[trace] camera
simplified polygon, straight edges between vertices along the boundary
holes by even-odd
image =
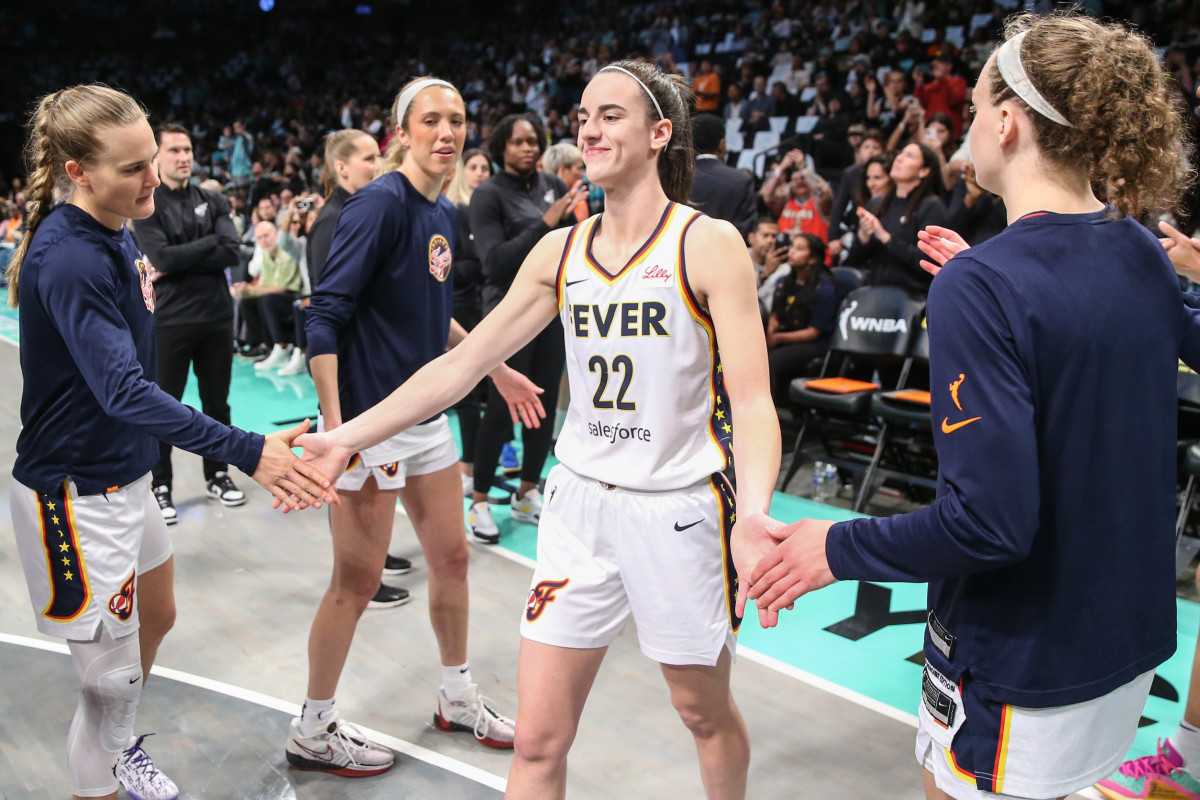
[[[296,204],[297,210],[304,212],[310,211],[313,207],[313,201],[310,199],[299,199]]]
[[[781,249],[786,249],[790,248],[791,242],[791,237],[789,233],[784,232],[776,233],[774,245],[776,250]]]

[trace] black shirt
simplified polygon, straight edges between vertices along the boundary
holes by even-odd
[[[225,270],[239,264],[238,239],[227,202],[223,196],[189,185],[173,191],[164,184],[154,189],[155,211],[151,217],[133,222],[138,244],[160,276],[154,285],[157,301],[156,322],[158,326],[213,322],[232,319],[232,304]]]
[[[345,201],[352,195],[340,186],[335,186],[332,193],[320,210],[308,235],[307,263],[310,280],[309,285],[315,289],[319,282],[320,275],[328,258],[338,217]]]
[[[927,294],[932,276],[921,268],[920,260],[925,257],[917,247],[917,232],[929,225],[946,225],[946,207],[938,196],[929,196],[923,199],[914,213],[910,215],[908,198],[894,197],[885,212],[877,217],[892,237],[886,245],[874,238],[864,245],[856,235],[846,264],[853,266],[865,264],[868,269],[868,286],[897,286],[912,295],[922,297]],[[875,214],[884,198],[878,197],[869,200],[865,208]]]

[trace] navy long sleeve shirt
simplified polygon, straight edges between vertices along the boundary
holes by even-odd
[[[18,438],[13,477],[39,492],[54,492],[67,480],[74,481],[80,495],[99,494],[115,486],[126,485],[145,475],[159,458],[159,439],[211,459],[231,463],[250,475],[257,469],[264,437],[225,426],[174,400],[155,385],[156,358],[152,287],[137,249],[127,230],[111,231],[79,208],[68,204],[54,209],[38,227],[21,270],[19,291],[21,363],[24,381],[21,405],[22,430]]]
[[[953,681],[967,672],[992,699],[1031,708],[1078,703],[1105,694],[1164,661],[1175,649],[1174,537],[1178,358],[1200,367],[1198,335],[1166,254],[1150,233],[1130,219],[1113,220],[1100,212],[1076,215],[1028,214],[993,239],[959,254],[933,282],[928,299],[933,424],[940,465],[938,495],[931,506],[909,514],[835,524],[825,546],[831,570],[839,578],[929,582],[929,608],[957,641],[947,657],[926,634],[925,657]]]
[[[346,422],[385,398],[426,363],[446,351],[453,300],[453,282],[449,278],[457,225],[456,207],[442,195],[433,203],[419,193],[400,172],[394,171],[380,177],[348,198],[337,220],[330,252],[305,317],[309,357],[336,353],[339,367],[338,380],[342,419]]]

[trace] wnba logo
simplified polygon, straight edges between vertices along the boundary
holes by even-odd
[[[530,590],[526,611],[526,619],[531,622],[536,621],[542,614],[545,609],[546,604],[552,602],[556,599],[553,593],[569,584],[569,578],[555,581],[541,581]]]
[[[119,591],[110,598],[108,608],[112,614],[122,621],[126,621],[131,617],[134,607],[136,569],[124,583]]]
[[[449,244],[445,237],[438,234],[431,237],[428,248],[429,272],[440,282],[444,282],[450,274],[452,263],[452,256]]]
[[[154,269],[145,259],[136,259],[135,265],[139,273],[139,283],[143,299],[147,309],[153,314],[156,306],[155,299],[155,295],[153,283]]]

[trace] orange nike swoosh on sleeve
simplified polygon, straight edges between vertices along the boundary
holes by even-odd
[[[971,418],[960,422],[949,424],[948,417],[943,420],[941,427],[943,433],[949,434],[978,420],[982,418],[980,417]]]

